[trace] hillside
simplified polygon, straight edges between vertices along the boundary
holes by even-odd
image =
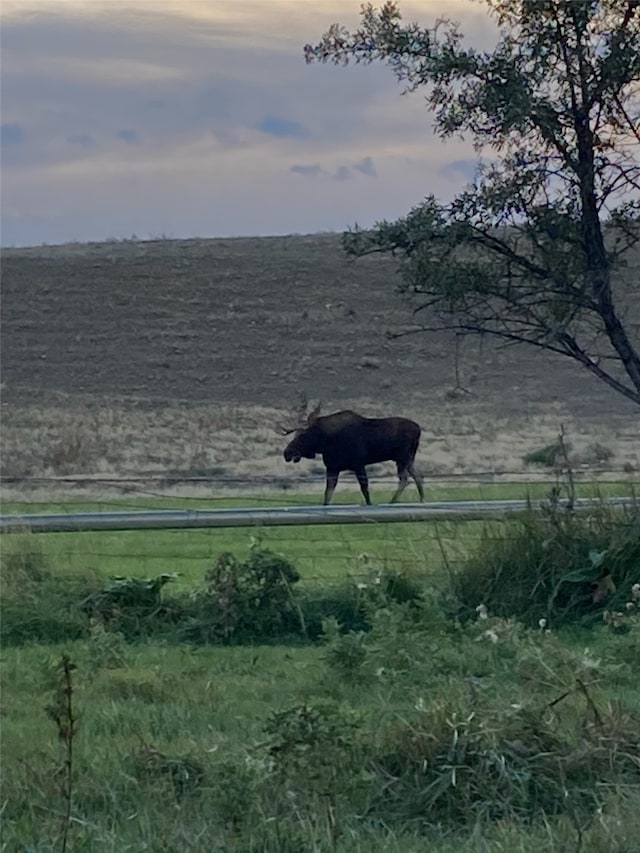
[[[347,405],[378,414],[401,413],[418,418],[426,431],[421,452],[424,470],[444,474],[462,470],[510,470],[520,465],[522,452],[552,440],[562,422],[585,459],[593,445],[602,445],[616,468],[639,466],[638,409],[567,360],[523,347],[499,349],[489,341],[466,340],[460,352],[461,381],[471,394],[453,395],[455,340],[448,334],[419,334],[388,341],[385,332],[406,327],[412,316],[397,290],[394,260],[372,256],[354,263],[345,259],[336,235],[83,244],[4,250],[2,261],[3,466],[6,475],[217,468],[243,476],[258,470],[289,474],[279,458],[281,443],[272,426],[301,391],[322,400],[326,411]]]

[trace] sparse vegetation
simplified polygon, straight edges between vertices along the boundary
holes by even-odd
[[[592,461],[598,464],[603,464],[610,463],[615,454],[611,447],[602,443],[596,441],[588,446],[583,456],[583,461],[589,462]]]

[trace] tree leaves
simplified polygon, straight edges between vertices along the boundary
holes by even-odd
[[[558,0],[486,0],[490,11],[501,28],[499,41],[491,54],[464,47],[461,31],[452,21],[439,20],[430,28],[404,23],[397,3],[363,7],[360,27],[353,34],[335,23],[316,46],[305,46],[305,60],[338,63],[384,61],[409,92],[425,86],[427,106],[434,112],[436,132],[443,137],[468,133],[478,151],[494,158],[479,164],[475,180],[448,206],[430,196],[397,223],[379,222],[370,232],[354,228],[343,237],[346,251],[353,256],[386,251],[399,257],[404,290],[414,295],[414,316],[421,318],[423,329],[446,328],[465,333],[491,334],[509,341],[540,346],[572,358],[624,396],[640,404],[640,358],[637,341],[631,341],[632,323],[623,323],[626,296],[615,277],[624,253],[640,239],[640,165],[635,142],[640,140],[640,4],[634,0],[595,0],[583,3]],[[609,222],[616,241],[614,250],[607,249],[605,231]]]

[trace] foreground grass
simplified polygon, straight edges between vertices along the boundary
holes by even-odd
[[[188,648],[142,645],[111,647],[111,658],[95,639],[55,647],[10,649],[3,654],[3,756],[4,850],[57,850],[64,807],[61,744],[44,709],[51,704],[56,660],[64,650],[75,663],[73,700],[79,723],[74,748],[71,837],[74,849],[138,850],[341,850],[456,850],[529,851],[539,845],[542,850],[626,851],[635,849],[640,823],[640,767],[633,771],[633,755],[616,785],[603,774],[601,788],[591,789],[588,763],[580,758],[585,732],[599,725],[598,744],[611,740],[613,762],[639,742],[627,731],[640,704],[640,688],[634,675],[629,635],[566,633],[560,637],[521,630],[505,621],[480,623],[465,633],[453,634],[437,615],[406,633],[407,612],[387,615],[374,629],[358,665],[347,652],[344,638],[323,647]],[[566,781],[574,811],[569,813],[554,793],[527,828],[494,805],[495,818],[480,810],[470,786],[478,768],[453,746],[467,737],[469,754],[480,748],[472,739],[492,737],[485,727],[504,725],[504,740],[496,733],[495,757],[509,774],[516,755],[556,733],[559,750],[568,744],[574,771],[560,761],[549,773],[584,773],[584,779]],[[439,778],[442,791],[430,807],[440,819],[431,820],[427,803],[432,801],[426,761],[437,764],[440,739],[451,756]],[[302,708],[319,714],[311,737],[294,728]],[[471,821],[447,821],[444,807],[469,807]],[[486,769],[487,794],[497,783],[497,766]],[[499,643],[486,638],[485,624],[500,635]],[[577,678],[588,686],[586,695],[576,688]],[[545,726],[549,734],[535,733],[535,725]],[[451,773],[458,762],[458,782]]]
[[[601,520],[601,529],[614,531],[607,558],[624,597],[616,618],[550,632],[534,619],[526,628],[498,606],[510,598],[490,584],[499,616],[476,614],[473,594],[467,621],[456,619],[455,587],[434,559],[447,560],[440,533],[430,556],[417,525],[344,527],[349,572],[381,568],[387,539],[376,543],[373,532],[407,527],[406,541],[389,549],[392,570],[419,558],[432,569],[418,597],[391,596],[380,573],[366,574],[366,583],[342,582],[343,602],[357,590],[367,630],[338,631],[338,609],[325,611],[324,635],[314,644],[298,632],[296,642],[234,646],[186,645],[172,630],[128,642],[105,621],[78,612],[78,594],[70,595],[73,567],[45,544],[60,535],[15,537],[3,586],[6,621],[29,620],[39,605],[43,646],[21,642],[3,651],[3,850],[60,851],[66,808],[71,805],[70,849],[234,851],[438,851],[619,851],[636,849],[640,828],[640,686],[637,678],[640,638],[640,570],[634,524],[612,515]],[[481,589],[483,577],[507,577],[524,592],[554,558],[565,573],[564,553],[548,547],[550,541],[579,545],[590,528],[559,518],[553,526],[544,518],[519,525],[522,546],[513,559],[504,549],[506,525],[492,525],[497,547],[484,534],[482,550],[476,554],[470,524],[449,525],[447,542],[475,555],[459,577]],[[59,675],[62,654],[73,661],[72,724],[67,715],[68,684]],[[359,559],[350,531],[368,533],[367,559]],[[305,531],[288,529],[281,550],[303,543]],[[55,602],[73,621],[48,624]],[[218,608],[228,606],[224,576],[217,578]],[[526,561],[536,543],[543,545],[543,558]],[[83,633],[55,633],[76,620]],[[330,536],[313,548],[337,548]],[[337,609],[342,599],[328,595],[324,601]],[[409,590],[422,575],[413,565]],[[53,637],[83,637],[57,644]],[[309,607],[303,594],[296,607]],[[330,572],[320,584],[333,584]]]

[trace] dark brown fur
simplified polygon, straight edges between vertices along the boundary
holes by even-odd
[[[419,425],[411,420],[399,417],[379,418],[365,418],[347,409],[330,415],[315,418],[304,428],[297,430],[296,434],[283,453],[285,461],[299,462],[301,458],[314,458],[320,453],[326,468],[326,484],[324,504],[329,504],[342,471],[353,471],[356,475],[363,495],[367,504],[371,504],[366,471],[366,465],[387,461],[395,461],[400,483],[391,501],[396,502],[407,485],[410,474],[416,484],[421,502],[424,498],[422,478],[415,470],[414,463],[419,444],[421,430]]]

